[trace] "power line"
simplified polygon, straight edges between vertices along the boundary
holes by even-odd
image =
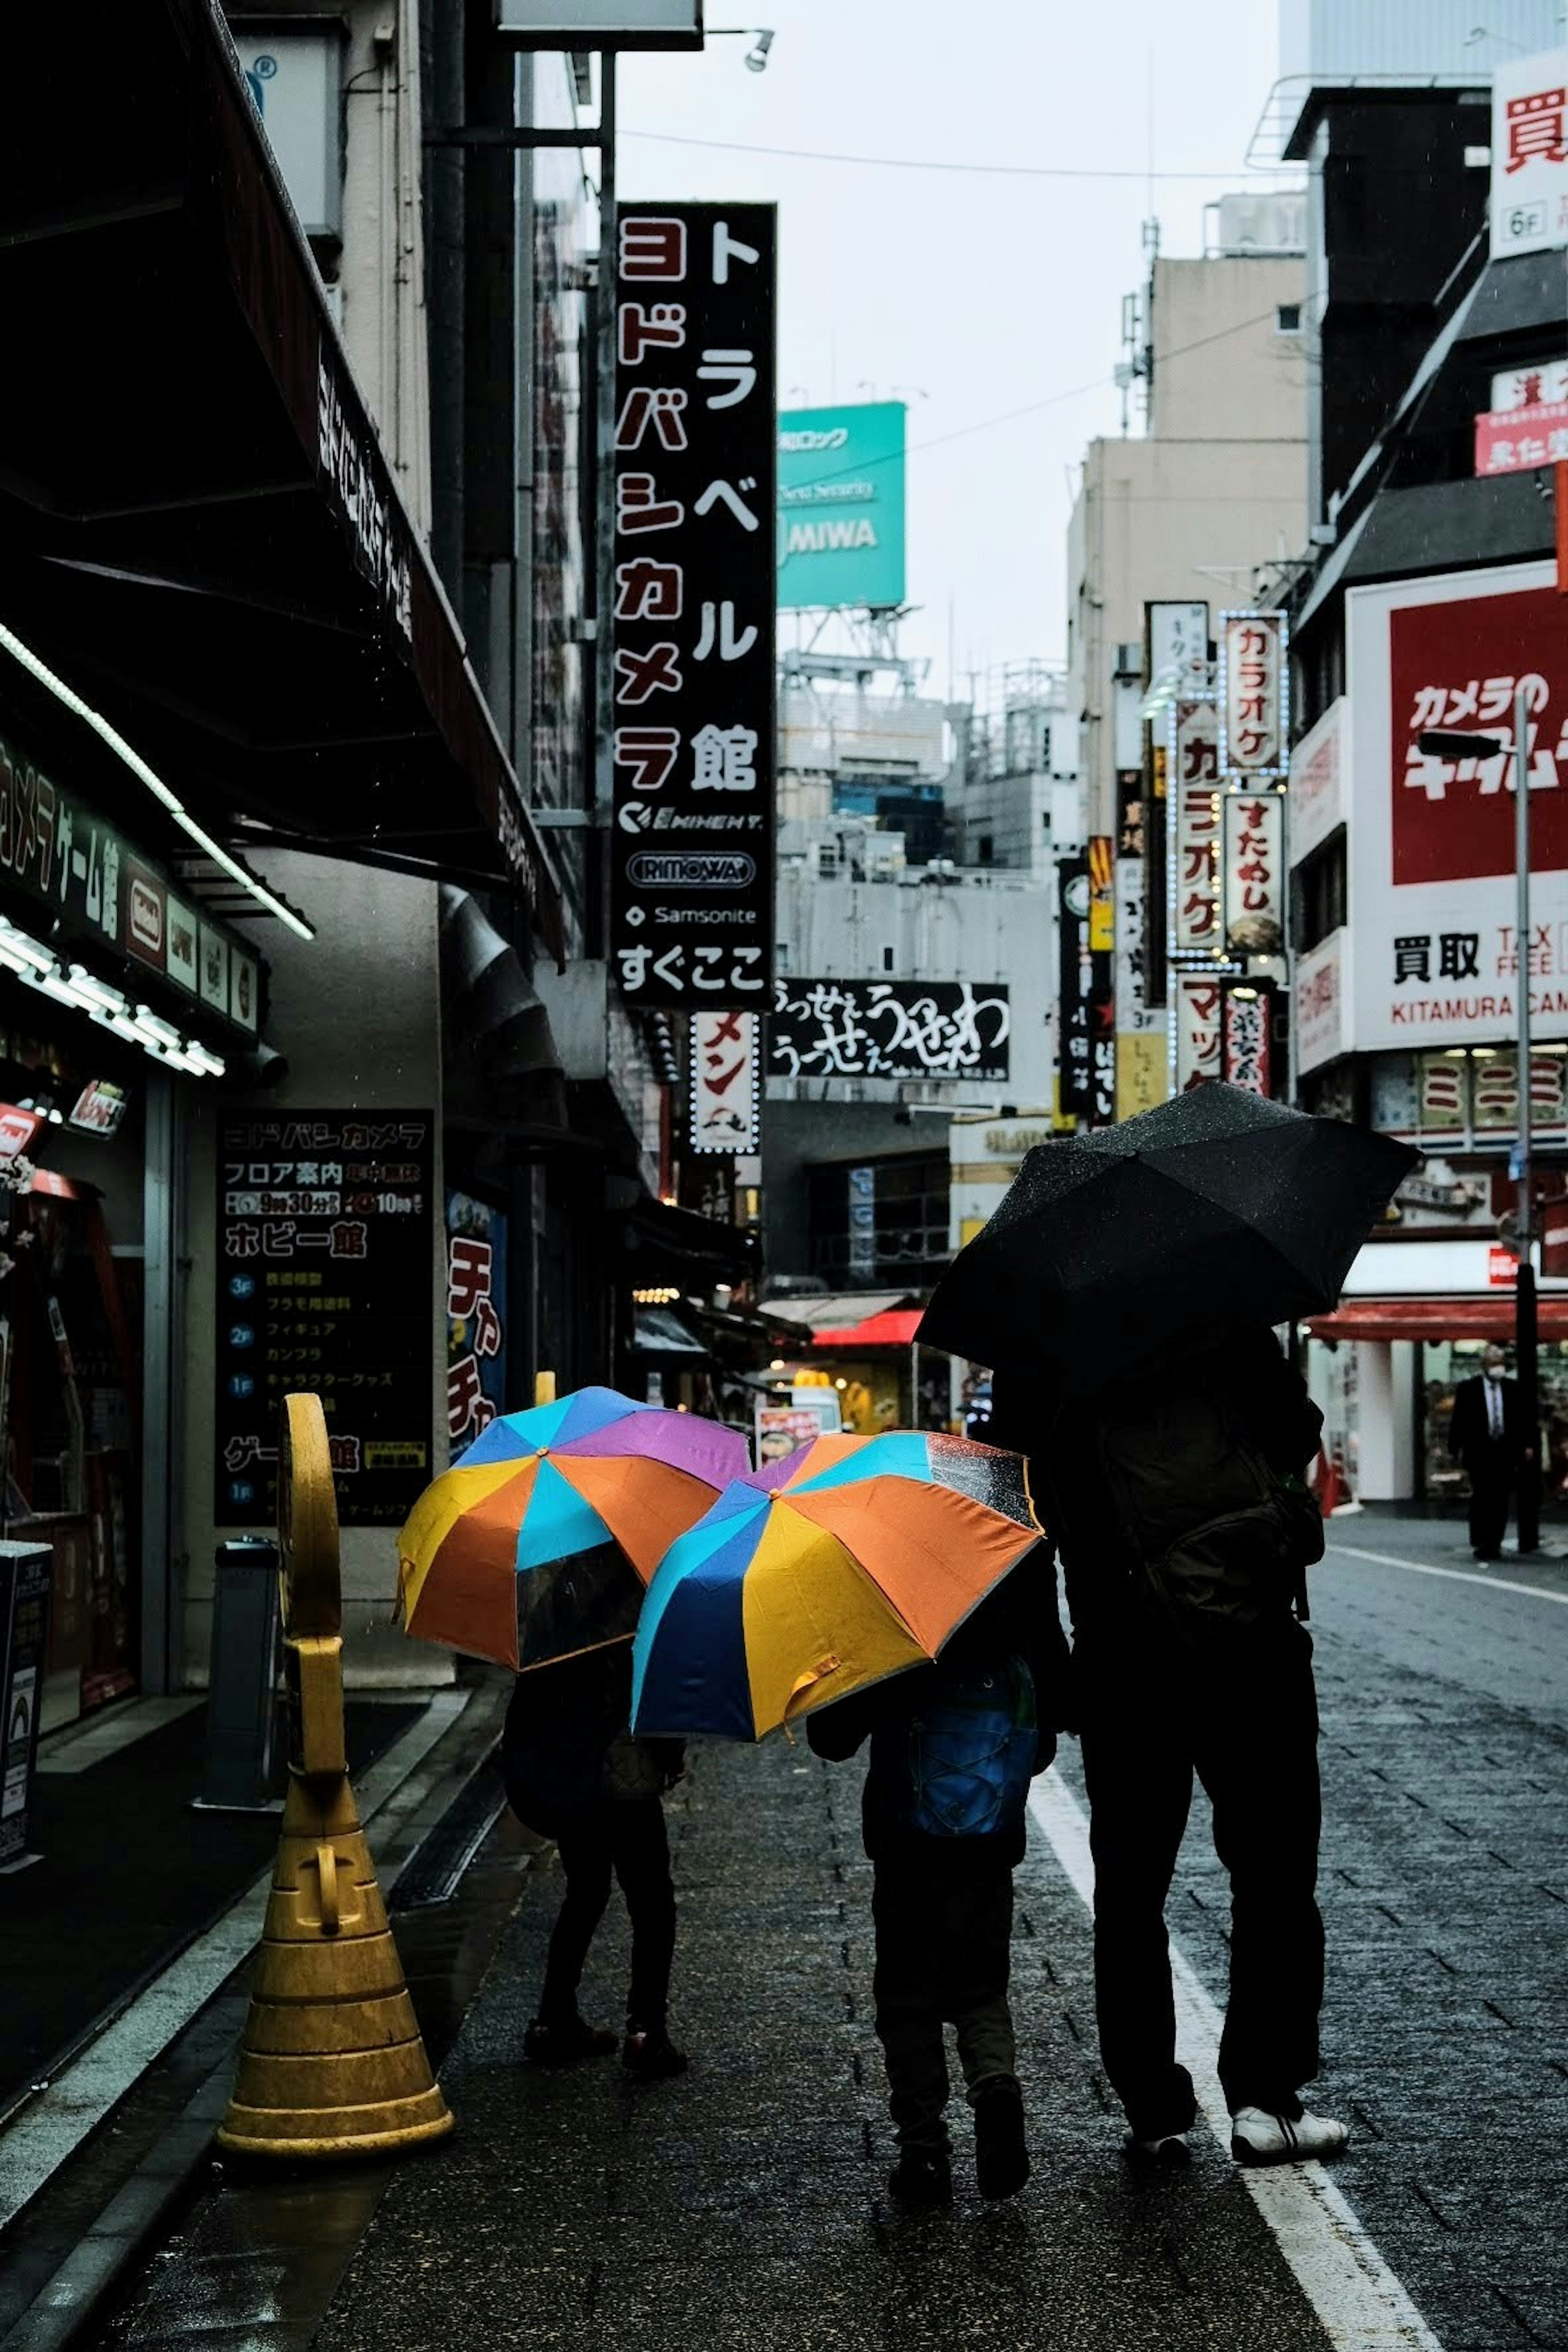
[[[1101,375],[1080,385],[1058,392],[1016,408],[908,446],[902,455],[906,457],[996,428],[1115,383],[1114,375]],[[1166,364],[1276,318],[1276,305],[1268,309],[1161,353],[1161,362]],[[812,478],[797,488],[811,488],[837,480],[854,478],[877,467],[898,462],[899,452]]]
[[[1072,181],[1214,182],[1236,178],[1240,165],[1212,171],[1182,171],[1036,165],[858,154],[834,151],[806,150],[620,128],[618,137],[734,153],[747,153],[783,159],[884,169]],[[1295,177],[1281,167],[1279,175]]]

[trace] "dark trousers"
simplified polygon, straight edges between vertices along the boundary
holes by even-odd
[[[1164,1908],[1197,1775],[1212,1802],[1215,1847],[1231,1879],[1230,1989],[1217,2070],[1232,2111],[1246,2104],[1294,2114],[1294,2094],[1319,2070],[1318,2021],[1323,1990],[1324,1937],[1314,1893],[1321,1819],[1310,1637],[1290,1618],[1229,1633],[1196,1657],[1151,1635],[1131,1651],[1116,1641],[1079,1642],[1081,1733],[1095,1867],[1095,1958],[1098,2025],[1104,2069],[1139,2137],[1187,2128],[1195,2113],[1191,2077],[1176,2061],[1173,2006]]]
[[[1508,1524],[1510,1493],[1513,1476],[1501,1446],[1488,1445],[1484,1453],[1474,1453],[1466,1460],[1471,1489],[1468,1511],[1468,1530],[1472,1549],[1484,1556],[1495,1556],[1500,1552]]]
[[[676,1933],[676,1908],[662,1804],[656,1799],[603,1803],[561,1830],[556,1844],[567,1886],[550,1945],[539,2015],[546,2024],[574,2018],[578,1989],[589,1946],[608,1904],[613,1873],[625,1897],[632,1928],[632,1960],[626,2019],[633,2028],[657,2032],[665,2026]]]
[[[876,1860],[873,1895],[876,2030],[883,2045],[891,2114],[900,2148],[936,2151],[948,2147],[944,2114],[950,2090],[942,2025],[953,2023],[969,2101],[994,2085],[1016,2083],[1015,2035],[1007,1997],[1013,1903],[1012,1868],[1005,1858],[896,1853]]]

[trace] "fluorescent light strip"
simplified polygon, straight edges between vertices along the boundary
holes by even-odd
[[[245,891],[301,939],[310,941],[316,935],[312,927],[262,885],[193,819],[181,802],[110,723],[59,678],[5,625],[0,623],[0,643],[68,708],[79,716],[143,782],[186,833]]]

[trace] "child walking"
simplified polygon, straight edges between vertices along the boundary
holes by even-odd
[[[952,2199],[944,2023],[952,2023],[974,2125],[976,2185],[985,2200],[1007,2199],[1026,2185],[1030,2169],[1008,1992],[1014,1870],[1026,1851],[1025,1808],[1029,1780],[1051,1762],[1067,1652],[1055,1606],[1055,1569],[1043,1547],[981,1605],[936,1662],[810,1715],[806,1733],[814,1753],[843,1761],[870,1738],[870,1759],[863,1800],[863,1843],[873,1866],[876,2029],[883,2049],[899,2158],[888,2179],[890,2196],[907,2210],[946,2204]]]
[[[637,1739],[629,1731],[632,1675],[630,1645],[622,1642],[521,1675],[508,1711],[502,1743],[503,1768],[511,1808],[528,1826],[555,1841],[566,1887],[550,1946],[538,2013],[524,2035],[524,2056],[535,2064],[556,2064],[614,2053],[618,2036],[583,2019],[577,1995],[589,1948],[608,1904],[613,1874],[625,1896],[632,1929],[632,1961],[622,2060],[627,2073],[648,2079],[680,2074],[689,2061],[669,2039],[667,2011],[676,1937],[676,1908],[661,1795],[684,1771],[683,1742]]]

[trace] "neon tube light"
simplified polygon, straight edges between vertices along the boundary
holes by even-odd
[[[65,706],[85,720],[153,794],[182,828],[246,892],[302,940],[312,940],[316,935],[312,927],[262,885],[198,824],[172,791],[108,721],[54,673],[5,625],[0,623],[0,644]]]

